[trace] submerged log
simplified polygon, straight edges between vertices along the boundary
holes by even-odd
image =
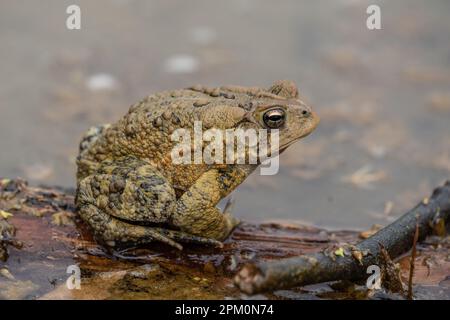
[[[254,264],[269,260],[275,261],[305,254],[312,254],[339,247],[344,243],[357,243],[358,231],[333,231],[287,222],[270,222],[258,224],[243,223],[235,230],[222,249],[194,246],[186,246],[181,252],[159,243],[137,248],[130,248],[119,251],[109,251],[94,241],[88,228],[78,217],[73,204],[73,190],[45,187],[31,187],[23,180],[0,179],[0,208],[4,224],[16,230],[15,235],[9,231],[7,238],[0,238],[0,246],[10,254],[8,260],[0,263],[0,299],[206,299],[247,298],[233,284],[233,277],[239,269],[250,262]],[[435,248],[435,243],[423,244],[419,247],[414,282],[417,288],[422,284],[439,290],[440,294],[450,294],[446,278],[450,269],[450,263],[447,258],[450,250],[450,243],[439,239],[439,248]],[[367,298],[371,293],[364,287],[348,289],[327,284],[313,287],[271,292],[263,296],[270,299],[355,298]],[[81,275],[81,290],[66,285],[73,269],[79,268]],[[410,263],[400,260],[403,278],[407,279]],[[22,247],[11,244],[23,243]]]

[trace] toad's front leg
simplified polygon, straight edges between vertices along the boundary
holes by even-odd
[[[233,191],[237,186],[243,182],[246,178],[256,167],[255,165],[236,165],[229,166],[225,169],[212,169],[204,173],[177,201],[172,223],[183,231],[192,234],[219,240],[224,240],[239,223],[237,219],[233,218],[230,213],[225,210],[223,214],[216,206],[219,201]]]

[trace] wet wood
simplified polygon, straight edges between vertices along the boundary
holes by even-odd
[[[344,246],[332,252],[321,252],[268,262],[258,261],[245,266],[238,274],[235,280],[240,289],[249,294],[288,288],[323,282],[341,280],[349,280],[354,281],[367,278],[368,267],[372,265],[382,266],[381,261],[381,249],[384,247],[392,260],[410,250],[413,244],[417,227],[419,231],[421,241],[450,220],[450,182],[446,182],[442,187],[436,188],[430,198],[425,199],[414,208],[392,223],[365,240],[353,246]]]
[[[282,259],[321,252],[333,252],[344,244],[358,242],[358,231],[330,231],[285,221],[277,221],[258,224],[244,223],[237,228],[222,249],[188,246],[181,252],[158,243],[148,247],[130,248],[119,251],[108,251],[94,241],[87,227],[77,216],[73,203],[73,190],[44,187],[29,187],[24,180],[1,179],[0,184],[0,208],[8,218],[2,220],[16,229],[15,236],[2,243],[9,255],[8,261],[0,263],[0,299],[203,299],[248,298],[233,285],[233,278],[238,270],[248,263],[260,263],[267,260],[278,261]],[[428,238],[429,243],[419,245],[414,282],[416,288],[433,288],[443,294],[450,290],[450,282],[447,278],[450,265],[448,258],[450,243],[446,238]],[[364,287],[352,284],[352,288],[326,283],[320,285],[265,293],[262,297],[272,299],[354,298],[370,298],[373,293]],[[70,290],[65,283],[69,277],[67,267],[77,265],[81,272],[81,289]],[[402,277],[407,278],[409,263],[400,259]],[[11,246],[16,240],[24,244],[22,248]],[[423,294],[427,296],[431,289],[426,289]]]

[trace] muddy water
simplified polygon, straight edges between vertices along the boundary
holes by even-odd
[[[243,219],[253,221],[289,218],[324,226],[340,228],[367,227],[374,223],[386,224],[427,194],[432,188],[450,176],[450,44],[448,40],[450,3],[444,0],[426,1],[417,0],[379,1],[382,12],[382,31],[369,31],[365,26],[367,1],[284,1],[275,5],[268,1],[78,1],[82,10],[82,30],[70,31],[65,28],[65,9],[72,1],[19,1],[7,0],[0,3],[0,176],[22,176],[36,184],[74,185],[74,160],[80,135],[91,125],[114,120],[123,114],[131,103],[152,92],[200,83],[209,85],[232,84],[268,86],[275,79],[292,79],[297,82],[303,95],[316,109],[323,120],[315,133],[283,154],[280,173],[272,177],[255,174],[237,190],[235,214]]]

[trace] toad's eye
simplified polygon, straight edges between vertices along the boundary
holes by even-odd
[[[276,129],[281,127],[284,124],[285,120],[285,114],[284,110],[280,108],[275,108],[277,109],[272,109],[265,112],[263,116],[263,120],[265,124],[268,127],[272,129]]]

